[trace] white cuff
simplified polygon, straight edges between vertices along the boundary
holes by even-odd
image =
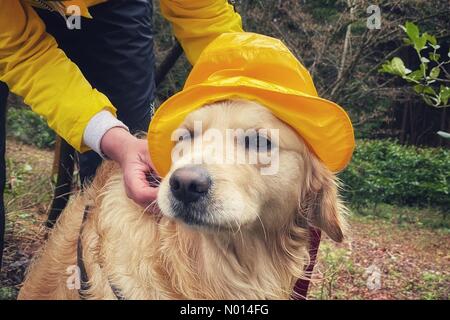
[[[107,131],[115,127],[120,127],[125,129],[129,131],[128,127],[119,120],[117,119],[108,111],[103,110],[94,115],[90,120],[87,125],[84,131],[83,137],[83,141],[85,145],[89,147],[100,155],[104,159],[107,157],[103,154],[100,146],[102,138]]]

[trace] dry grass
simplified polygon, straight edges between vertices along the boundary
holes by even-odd
[[[53,185],[51,177],[53,152],[49,150],[41,150],[21,143],[14,140],[8,139],[7,144],[7,167],[5,200],[6,212],[6,230],[4,258],[2,272],[0,276],[0,298],[14,298],[17,292],[18,286],[23,278],[24,272],[33,254],[43,241],[45,233],[42,222],[45,221],[47,210],[50,204],[53,191]]]
[[[319,262],[315,270],[315,280],[309,298],[318,299],[443,299],[448,300],[450,288],[450,236],[447,230],[431,229],[413,224],[399,225],[395,223],[378,218],[371,218],[355,216],[351,220],[351,229],[349,238],[343,245],[335,245],[328,238],[322,241],[319,253]],[[372,266],[380,271],[381,288],[376,290],[369,289],[367,283],[368,277],[373,273],[368,269]]]

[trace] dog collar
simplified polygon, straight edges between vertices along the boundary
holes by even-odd
[[[309,265],[305,267],[305,276],[297,281],[294,287],[291,297],[294,300],[306,300],[308,292],[309,286],[314,268],[317,260],[317,255],[320,244],[321,238],[321,230],[310,226],[309,229],[309,251],[310,261]]]

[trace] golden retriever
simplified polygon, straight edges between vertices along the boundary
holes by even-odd
[[[187,148],[174,160],[170,171],[160,184],[156,203],[144,209],[126,197],[120,169],[115,163],[107,161],[100,167],[92,184],[73,198],[63,213],[44,247],[31,266],[19,294],[19,299],[116,299],[115,288],[123,299],[289,299],[296,280],[304,275],[304,267],[308,262],[308,226],[312,225],[324,230],[334,241],[343,241],[345,207],[339,197],[337,179],[316,157],[298,135],[287,125],[278,119],[266,108],[254,102],[240,100],[219,101],[188,114],[180,131],[192,133],[196,122],[201,121],[204,131],[212,128],[223,133],[228,129],[255,129],[278,133],[277,141],[270,141],[270,136],[256,136],[256,143],[252,147],[247,136],[233,147],[237,154],[246,154],[263,144],[269,147],[261,152],[278,152],[278,166],[274,173],[261,175],[261,169],[269,165],[260,162],[231,164],[218,161],[197,164],[192,153],[207,153],[215,139],[204,139],[201,148],[190,154]],[[80,294],[69,282],[77,264],[77,245],[79,237],[83,250],[82,258],[89,280],[89,287]],[[181,136],[175,147],[192,145],[200,136],[191,134],[188,138]],[[86,205],[89,209],[86,220],[82,222]]]

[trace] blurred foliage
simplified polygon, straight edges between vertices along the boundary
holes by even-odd
[[[348,168],[341,173],[340,177],[346,186],[343,192],[348,202],[355,206],[366,206],[371,203],[385,203],[403,206],[432,206],[441,208],[445,214],[450,211],[450,151],[444,149],[422,148],[401,145],[393,141],[378,141],[358,141],[356,150]]]
[[[55,141],[55,134],[47,125],[44,119],[26,107],[9,107],[7,114],[7,135],[13,137],[22,142],[33,145],[39,148],[49,148],[53,146]]]
[[[444,210],[437,208],[430,207],[404,206],[393,205],[382,203],[371,204],[366,206],[357,208],[357,204],[350,203],[350,205],[353,209],[353,212],[357,213],[359,217],[370,219],[375,219],[378,221],[382,219],[401,227],[408,227],[412,225],[418,228],[439,229],[448,234],[450,234],[450,219],[448,219],[447,214]]]
[[[15,289],[11,287],[0,287],[0,300],[15,300],[17,295],[17,293]]]

